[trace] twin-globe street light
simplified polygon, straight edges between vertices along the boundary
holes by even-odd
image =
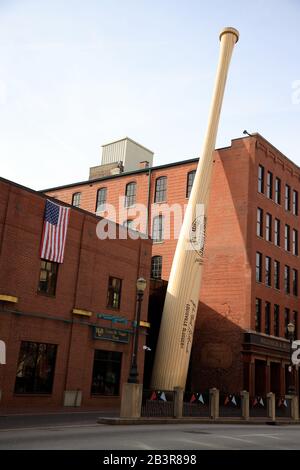
[[[137,293],[137,309],[135,321],[134,332],[134,342],[132,354],[131,365],[130,373],[128,379],[128,383],[138,383],[137,357],[138,351],[138,346],[139,330],[140,324],[141,308],[144,292],[146,288],[147,283],[144,278],[139,278],[136,283]]]

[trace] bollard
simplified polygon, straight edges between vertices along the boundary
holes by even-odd
[[[267,408],[268,418],[271,418],[272,421],[275,421],[276,417],[275,410],[275,394],[271,392],[267,394]]]
[[[121,401],[120,418],[140,418],[141,416],[142,399],[143,391],[143,385],[138,383],[124,383],[122,389]]]
[[[291,419],[297,421],[299,420],[299,403],[298,396],[296,395],[290,395],[285,397],[291,400]]]
[[[247,420],[249,420],[249,415],[250,417],[249,410],[249,392],[247,391],[242,391],[241,394],[241,399],[242,415],[242,419]]]
[[[210,418],[215,420],[219,418],[219,390],[215,388],[213,388],[209,390],[209,406]]]
[[[174,387],[174,410],[173,415],[174,413],[174,418],[182,418],[183,412],[183,401],[184,389],[180,387]]]

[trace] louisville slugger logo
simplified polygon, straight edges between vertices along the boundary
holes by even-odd
[[[189,236],[191,246],[193,250],[197,253],[203,263],[204,253],[205,244],[206,230],[206,217],[203,215],[199,215],[201,216],[196,217],[192,223],[190,233],[190,238]]]

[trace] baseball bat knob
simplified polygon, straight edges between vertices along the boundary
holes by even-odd
[[[219,38],[221,41],[221,37],[225,34],[229,34],[228,33],[234,34],[236,38],[236,43],[238,42],[239,38],[239,31],[236,29],[232,27],[225,27],[220,33]]]

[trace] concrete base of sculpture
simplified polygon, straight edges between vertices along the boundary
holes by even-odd
[[[120,418],[140,418],[141,414],[142,399],[143,389],[143,385],[134,383],[124,383],[122,389],[121,403]]]

